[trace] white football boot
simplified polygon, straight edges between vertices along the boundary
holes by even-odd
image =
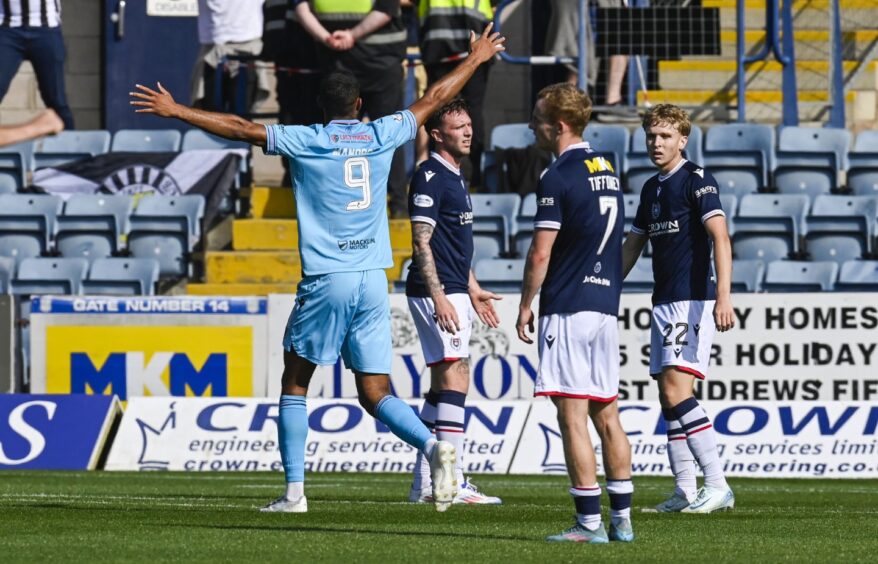
[[[655,506],[655,510],[660,513],[680,512],[689,506],[691,502],[687,497],[678,491],[675,491],[670,497],[661,503]]]
[[[726,511],[734,508],[735,500],[733,492],[730,488],[716,488],[704,486],[699,490],[695,500],[687,507],[681,510],[682,513],[690,513],[707,514],[718,511]]]
[[[273,512],[296,513],[306,513],[308,510],[306,497],[302,496],[295,500],[288,500],[285,496],[281,496],[260,509],[260,512]]]
[[[455,470],[456,458],[456,451],[453,445],[446,441],[438,441],[434,447],[430,457],[430,463],[433,497],[433,502],[437,511],[442,512],[446,511],[453,501],[458,492],[459,488]]]

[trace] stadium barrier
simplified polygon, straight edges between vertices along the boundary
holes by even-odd
[[[113,425],[120,415],[120,407],[116,396],[10,394],[0,396],[0,469],[92,470],[97,468]]]
[[[35,302],[31,335],[32,391],[38,393],[77,393],[116,394],[123,400],[139,396],[196,396],[275,397],[283,369],[281,340],[294,299],[293,295],[273,295],[268,298],[159,297],[141,298],[43,297]],[[878,378],[874,371],[878,350],[874,336],[878,323],[878,303],[863,299],[864,294],[825,293],[819,294],[735,294],[736,329],[716,336],[708,379],[698,386],[698,397],[715,401],[773,402],[778,401],[875,401],[878,397]],[[471,400],[531,400],[538,364],[537,347],[519,342],[512,325],[517,317],[518,295],[507,295],[496,304],[502,325],[494,330],[478,322],[470,341],[472,375]],[[620,312],[621,380],[620,399],[627,401],[656,401],[658,390],[648,375],[650,299],[646,294],[623,294]],[[391,378],[396,395],[408,399],[420,398],[429,388],[429,374],[404,295],[390,296],[394,352]],[[311,395],[327,398],[355,398],[355,381],[340,363],[318,369],[312,384]],[[668,338],[677,339],[680,328],[672,328]]]
[[[721,458],[729,477],[789,477],[856,478],[878,477],[878,441],[875,436],[878,425],[878,404],[867,402],[703,402],[717,432]],[[278,410],[276,400],[249,398],[133,398],[128,405],[106,465],[107,470],[249,471],[281,471],[276,425]],[[467,404],[466,437],[462,451],[465,472],[500,474],[563,474],[565,470],[562,445],[554,406],[546,399],[534,401],[474,401]],[[384,425],[369,417],[355,400],[310,399],[309,404],[309,433],[306,445],[306,471],[315,472],[411,472],[415,462],[415,450],[392,435]],[[625,402],[621,409],[622,424],[630,436],[633,453],[633,472],[637,475],[670,475],[663,418],[657,402]],[[600,455],[600,446],[592,427],[592,436]],[[417,410],[419,402],[409,402]]]

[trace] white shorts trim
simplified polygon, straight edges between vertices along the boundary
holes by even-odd
[[[684,372],[690,373],[703,380],[707,373],[716,329],[713,313],[715,301],[681,301],[655,305],[652,313],[650,359],[650,375],[655,378],[659,375],[664,367],[675,366]]]
[[[535,396],[559,396],[593,400],[601,402],[613,402],[618,396],[620,368],[618,321],[616,316],[590,311],[572,313],[552,314],[539,317],[538,337],[539,359],[538,375],[535,386]]]
[[[438,324],[434,318],[435,308],[432,298],[408,297],[408,303],[416,328],[427,365],[431,366],[446,361],[452,361],[470,357],[469,344],[474,318],[474,314],[468,294],[458,293],[446,295],[456,310],[461,329],[454,335],[440,329]]]

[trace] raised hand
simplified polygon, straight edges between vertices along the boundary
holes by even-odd
[[[135,91],[129,92],[129,95],[137,100],[131,100],[130,105],[140,107],[134,111],[137,113],[153,113],[162,117],[177,117],[179,105],[175,101],[171,93],[162,86],[160,82],[156,84],[159,90],[158,92],[139,84],[134,85],[140,91]]]
[[[488,62],[498,53],[505,50],[504,42],[507,39],[498,33],[491,33],[493,26],[493,22],[490,22],[480,36],[477,38],[474,32],[470,31],[470,56],[474,58],[480,63]]]

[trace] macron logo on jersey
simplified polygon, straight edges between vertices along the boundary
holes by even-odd
[[[698,169],[694,171],[694,174],[696,174],[703,179],[704,177],[704,173],[703,169]]]
[[[431,171],[425,171],[425,176],[426,182],[428,182],[434,177],[436,173]]]

